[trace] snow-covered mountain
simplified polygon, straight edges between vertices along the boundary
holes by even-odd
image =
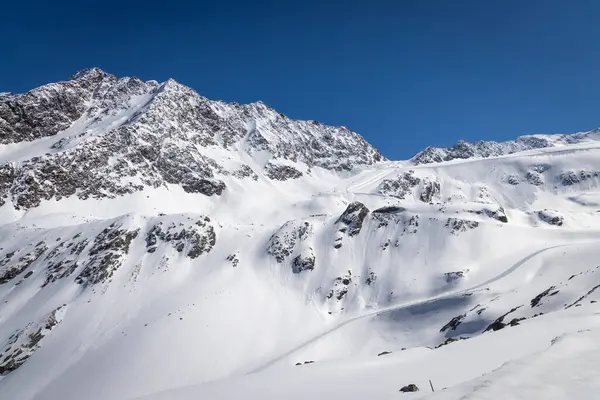
[[[410,160],[417,164],[435,163],[459,159],[486,158],[512,154],[518,152],[537,149],[562,146],[574,144],[595,142],[600,141],[600,129],[596,129],[591,131],[572,134],[530,135],[521,136],[514,140],[502,142],[488,141],[480,141],[473,143],[460,141],[451,148],[443,148],[429,147],[413,156]]]
[[[348,399],[413,397],[491,399],[530,398],[531,392],[551,398],[595,398],[600,371],[598,300],[600,296],[600,137],[597,131],[571,135],[534,135],[503,143],[460,143],[452,149],[427,149],[408,161],[389,161],[355,132],[310,121],[294,121],[261,103],[242,105],[209,100],[173,80],[162,83],[115,77],[95,68],[79,72],[67,81],[46,85],[21,95],[0,94],[0,398],[23,400],[86,399],[327,399],[333,395]],[[412,383],[420,389],[416,394],[398,392]]]

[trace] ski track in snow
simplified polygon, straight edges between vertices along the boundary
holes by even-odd
[[[367,318],[386,313],[392,311],[396,311],[419,305],[422,305],[472,292],[490,285],[498,281],[511,274],[520,268],[531,259],[549,250],[567,246],[575,246],[578,244],[565,244],[546,247],[536,251],[522,259],[497,276],[484,282],[465,289],[449,292],[439,295],[423,299],[383,308],[348,319],[315,336],[259,367],[249,372],[251,374],[258,373],[283,360],[305,347],[351,323]]]

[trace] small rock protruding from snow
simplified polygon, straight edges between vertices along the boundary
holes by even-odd
[[[405,386],[400,389],[400,392],[408,393],[409,392],[415,392],[419,391],[419,389],[417,385],[413,384],[410,384]]]
[[[447,283],[451,283],[456,281],[465,277],[465,276],[469,271],[469,269],[464,269],[466,270],[449,272],[444,273],[445,278]]]
[[[546,209],[537,212],[539,219],[548,224],[556,226],[562,226],[564,222],[564,217],[554,210],[550,210]]]

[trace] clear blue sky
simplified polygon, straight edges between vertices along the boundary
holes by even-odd
[[[81,68],[96,66],[114,74],[162,81],[172,77],[210,98],[241,102],[262,101],[291,117],[347,126],[360,133],[391,159],[406,158],[428,145],[450,145],[458,140],[509,139],[521,134],[584,131],[600,126],[600,1],[514,0],[312,1],[164,1],[78,1],[5,1],[0,12],[0,91],[22,92],[48,82],[62,80]]]

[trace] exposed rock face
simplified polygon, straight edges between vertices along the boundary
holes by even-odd
[[[307,221],[288,221],[278,230],[271,236],[267,245],[267,253],[275,258],[278,263],[283,263],[283,261],[293,253],[298,244],[308,239],[312,232],[312,225]]]
[[[9,95],[0,97],[0,144],[16,143],[23,141],[29,141],[44,137],[53,135],[69,127],[72,123],[83,115],[86,110],[86,103],[92,99],[95,88],[104,81],[116,81],[115,77],[107,74],[98,69],[91,69],[81,71],[65,82],[43,86],[21,95]]]
[[[315,267],[315,256],[312,248],[308,248],[308,250],[302,254],[299,255],[294,258],[292,264],[292,268],[293,272],[297,274],[303,271],[307,270],[312,271]]]
[[[587,293],[580,297],[574,302],[566,306],[565,309],[572,308],[570,307],[576,306],[576,307],[581,305],[581,301],[585,299],[597,290],[600,289],[600,284],[591,288]],[[595,303],[597,301],[591,301],[591,303]]]
[[[345,297],[348,292],[350,284],[351,284],[353,279],[352,274],[350,270],[344,276],[338,277],[334,280],[333,287],[327,295],[327,299],[335,298],[337,301],[341,301]]]
[[[216,242],[216,234],[213,227],[209,224],[211,220],[207,217],[203,217],[187,224],[171,222],[167,225],[160,221],[150,229],[146,235],[146,246],[147,252],[152,253],[156,252],[158,241],[169,243],[177,252],[182,252],[186,249],[186,256],[192,259],[196,258],[204,253],[210,252]]]
[[[551,287],[547,289],[532,299],[530,303],[532,309],[533,308],[539,306],[542,299],[547,296],[552,296],[557,294],[560,292],[557,290],[555,290],[555,286],[551,286]]]
[[[495,219],[503,223],[508,223],[508,219],[506,215],[505,211],[503,207],[499,207],[498,209],[492,211],[492,210],[487,209],[484,211],[487,216],[491,218]]]
[[[600,177],[600,171],[591,171],[581,170],[579,171],[566,171],[561,173],[557,178],[560,183],[565,186],[569,186],[577,184],[593,178],[597,178]]]
[[[30,323],[13,333],[0,348],[0,375],[5,375],[19,368],[38,349],[42,346],[44,337],[49,335],[54,328],[61,322],[66,310],[63,306],[52,311],[39,321]]]
[[[4,258],[0,260],[0,285],[10,281],[22,273],[42,255],[47,249],[47,248],[42,241],[32,250],[19,257],[15,262],[11,262],[15,252],[7,253]]]
[[[440,329],[440,332],[447,332],[445,331],[450,330],[454,331],[462,322],[466,316],[466,314],[462,314],[453,318],[445,325]]]
[[[387,207],[382,207],[377,209],[373,211],[373,214],[393,214],[402,212],[406,210],[405,208],[396,206],[385,206]]]
[[[268,153],[270,159],[301,163],[333,170],[349,170],[358,165],[370,165],[385,159],[360,136],[344,128],[332,127],[309,121],[291,120],[260,102],[247,105],[211,101],[172,80],[159,84],[153,81],[144,82],[136,78],[118,78],[95,68],[78,72],[69,80],[40,87],[25,94],[0,96],[0,145],[47,138],[47,147],[44,152],[16,163],[0,164],[0,207],[10,199],[16,209],[27,209],[38,206],[42,201],[73,196],[81,198],[111,198],[153,187],[179,185],[188,193],[200,193],[208,196],[221,195],[226,188],[223,177],[258,179],[249,165],[239,162],[237,166],[225,166],[214,158],[214,149],[230,149],[243,140],[243,151],[251,155]],[[302,173],[294,167],[269,163],[264,173],[271,179],[283,180],[300,177]]]
[[[119,224],[113,223],[96,236],[93,245],[89,251],[90,258],[86,263],[83,269],[76,278],[75,281],[83,286],[87,286],[105,282],[109,280],[117,269],[121,266],[128,254],[130,245],[133,239],[137,237],[140,229],[132,230],[128,230]]]
[[[445,225],[448,228],[450,228],[452,234],[457,235],[468,230],[474,229],[479,226],[479,222],[475,221],[466,220],[457,218],[448,218],[448,219]]]
[[[361,231],[364,220],[369,213],[369,209],[363,204],[359,202],[354,202],[349,204],[344,213],[340,216],[336,222],[336,224],[340,224],[344,226],[339,230],[348,234],[348,236],[353,236],[357,235]]]
[[[294,179],[299,178],[304,174],[291,166],[283,165],[277,165],[269,162],[265,168],[265,173],[270,179],[284,181],[290,179]]]
[[[90,241],[88,238],[82,238],[78,235],[76,235],[72,238],[61,242],[53,249],[52,249],[44,259],[44,262],[47,263],[46,274],[46,280],[42,286],[45,286],[60,279],[68,277],[77,269],[80,264],[78,262],[83,252],[87,247]]]
[[[436,179],[425,178],[423,184],[421,191],[420,196],[419,195],[420,200],[426,203],[432,203],[434,199],[439,198],[441,190],[441,183]]]
[[[377,192],[383,194],[403,199],[412,192],[413,188],[417,186],[421,181],[421,179],[415,176],[413,171],[410,171],[403,174],[399,175],[394,179],[387,179],[383,180],[377,189]],[[429,191],[435,191],[435,186],[433,186]],[[431,193],[432,199],[435,192]],[[430,196],[426,194],[426,199]],[[439,190],[439,184],[438,186],[438,192]]]
[[[519,321],[520,320],[516,319],[511,320],[507,325],[504,321],[505,317],[514,312],[521,307],[522,307],[522,305],[512,309],[499,317],[484,330],[484,332],[500,330],[504,328],[508,325],[513,326],[517,325]]]

